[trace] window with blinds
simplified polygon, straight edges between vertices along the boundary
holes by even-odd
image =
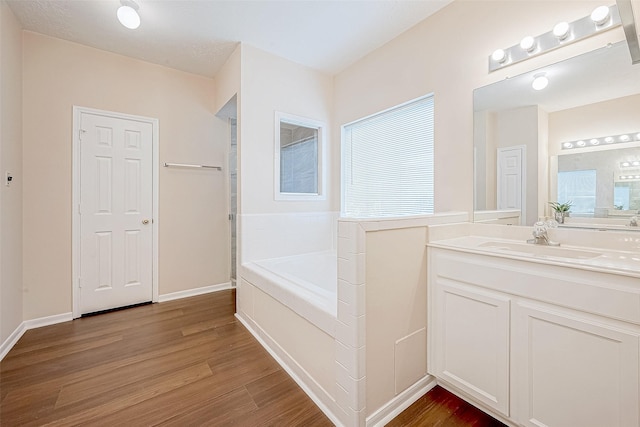
[[[433,95],[429,95],[344,126],[342,140],[342,215],[346,217],[390,217],[427,214],[434,212],[434,102]]]

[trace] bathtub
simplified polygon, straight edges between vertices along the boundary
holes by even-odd
[[[244,276],[249,282],[315,325],[331,336],[335,336],[335,322],[337,314],[337,257],[335,251],[323,251],[290,256],[260,260],[243,264]]]

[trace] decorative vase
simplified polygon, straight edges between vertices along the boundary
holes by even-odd
[[[568,217],[568,212],[555,211],[555,220],[560,224],[564,224],[564,219],[567,215]]]

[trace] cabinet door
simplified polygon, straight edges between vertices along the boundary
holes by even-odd
[[[514,415],[518,422],[524,426],[579,427],[635,427],[639,426],[639,340],[637,335],[575,316],[560,309],[550,309],[524,303],[517,303],[514,310],[514,404],[518,409]]]
[[[495,293],[442,278],[437,278],[434,309],[434,366],[436,376],[450,383],[486,405],[507,416],[509,412],[509,298]]]

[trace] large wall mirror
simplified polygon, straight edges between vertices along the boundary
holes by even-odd
[[[528,73],[474,90],[474,206],[477,218],[489,211],[518,210],[521,225],[531,225],[540,217],[553,216],[548,202],[573,202],[571,217],[592,217],[594,222],[606,224],[607,219],[635,215],[640,207],[640,65],[632,65],[626,43],[620,42]],[[534,78],[545,76],[549,83],[545,89],[536,91],[531,87]]]
[[[277,111],[275,125],[275,200],[305,200],[324,199],[324,178],[325,174],[323,169],[325,148],[324,137],[324,124],[318,121],[283,113]]]

